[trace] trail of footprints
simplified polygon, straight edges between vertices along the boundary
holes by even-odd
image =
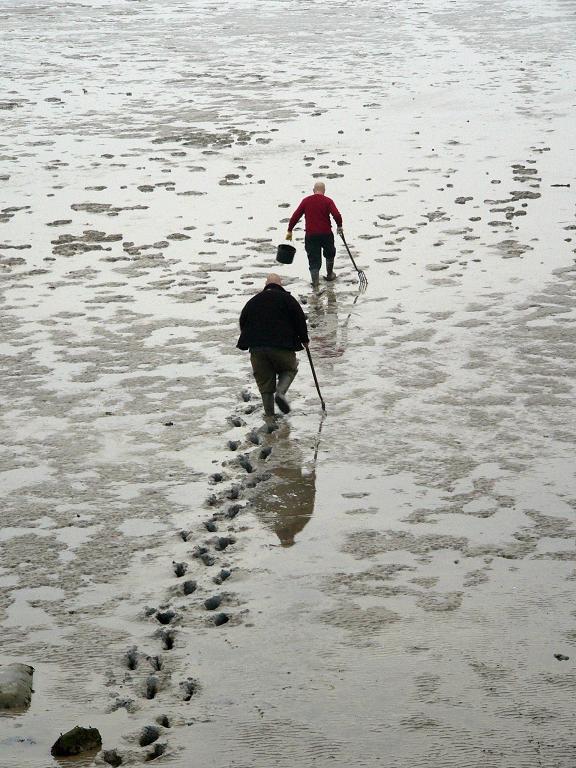
[[[155,628],[151,636],[156,646],[152,654],[143,653],[136,645],[128,648],[123,657],[123,666],[127,672],[125,679],[138,698],[150,701],[155,699],[161,690],[169,689],[175,698],[188,703],[201,691],[201,682],[190,676],[175,685],[171,679],[169,655],[178,642],[178,628],[183,615],[193,607],[205,611],[210,624],[217,628],[229,623],[232,617],[227,606],[227,593],[212,589],[224,584],[232,575],[227,552],[236,542],[234,520],[249,504],[248,494],[251,488],[271,478],[271,473],[261,468],[272,452],[272,446],[265,444],[267,436],[277,429],[276,424],[250,429],[243,440],[232,439],[227,442],[227,449],[234,456],[222,462],[222,469],[208,477],[212,489],[204,505],[213,512],[194,529],[179,531],[177,535],[185,542],[195,543],[187,561],[172,561],[172,569],[177,582],[166,602],[155,608],[146,608],[143,615]],[[159,714],[153,724],[144,726],[136,740],[140,749],[138,756],[131,753],[130,757],[149,762],[167,753],[168,747],[166,736],[172,724],[167,714]],[[243,417],[259,410],[251,401],[250,392],[242,391],[240,407],[243,415],[233,414],[227,418],[230,426],[237,429],[247,426]],[[103,750],[101,756],[105,764],[115,766],[123,765],[128,753],[123,756],[118,749]],[[139,708],[134,699],[117,697],[110,711],[124,708],[129,712],[134,712]],[[198,595],[206,591],[206,585],[211,593],[206,597]],[[190,602],[183,600],[196,595],[196,601]]]

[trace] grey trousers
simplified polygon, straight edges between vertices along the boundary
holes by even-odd
[[[295,374],[298,367],[298,363],[295,352],[278,348],[263,347],[250,349],[250,356],[254,377],[259,390],[261,394],[273,394],[276,390],[277,376],[285,371],[290,371]]]

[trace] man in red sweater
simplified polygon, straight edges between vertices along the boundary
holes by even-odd
[[[330,281],[336,279],[333,269],[336,252],[335,248],[330,216],[332,216],[337,226],[337,233],[342,235],[342,217],[333,200],[325,195],[325,183],[317,182],[314,186],[312,195],[305,197],[291,216],[288,226],[286,240],[292,240],[292,230],[304,214],[305,218],[305,249],[308,256],[312,285],[318,287],[323,252],[326,262],[326,279]]]

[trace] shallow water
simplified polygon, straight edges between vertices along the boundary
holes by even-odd
[[[106,750],[116,749],[126,766],[142,764],[161,745],[156,761],[177,766],[386,766],[390,768],[574,766],[574,622],[573,601],[576,486],[573,467],[576,279],[574,197],[571,180],[575,17],[571,3],[403,3],[270,0],[211,2],[1,2],[0,250],[2,344],[0,610],[2,659],[34,665],[34,697],[29,712],[0,718],[1,766],[24,768],[56,766],[49,749],[60,733],[76,725],[99,727]],[[265,434],[247,357],[234,348],[239,310],[270,270],[280,271],[308,313],[314,360],[328,412],[323,418],[305,357],[292,391],[293,412],[275,433]],[[273,259],[291,211],[316,178],[324,178],[343,214],[347,239],[370,284],[363,294],[343,248],[337,257],[338,280],[314,297],[309,289],[300,227],[294,265],[281,268]],[[163,714],[157,742],[141,747],[140,732]],[[204,565],[197,547],[206,546],[215,564]],[[203,602],[217,595],[222,601],[213,612]],[[221,584],[213,581],[223,568],[232,572]]]

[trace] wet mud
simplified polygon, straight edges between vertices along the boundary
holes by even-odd
[[[2,0],[0,118],[0,348],[3,409],[0,415],[0,635],[1,663],[34,667],[32,699],[25,708],[0,712],[0,763],[7,768],[162,764],[293,768],[298,765],[410,768],[571,768],[576,762],[573,698],[576,686],[575,541],[576,224],[572,178],[575,15],[568,3],[479,3],[281,2],[38,2]],[[291,414],[266,427],[246,356],[235,349],[239,310],[274,269],[307,311],[313,357],[328,412],[323,415],[305,356],[290,392]],[[319,177],[342,211],[347,241],[369,284],[363,293],[343,246],[338,248],[335,282],[310,291],[301,229],[295,230],[296,259],[289,267],[274,262],[291,210]],[[51,757],[51,745],[75,726],[99,729],[103,749],[74,759]]]

